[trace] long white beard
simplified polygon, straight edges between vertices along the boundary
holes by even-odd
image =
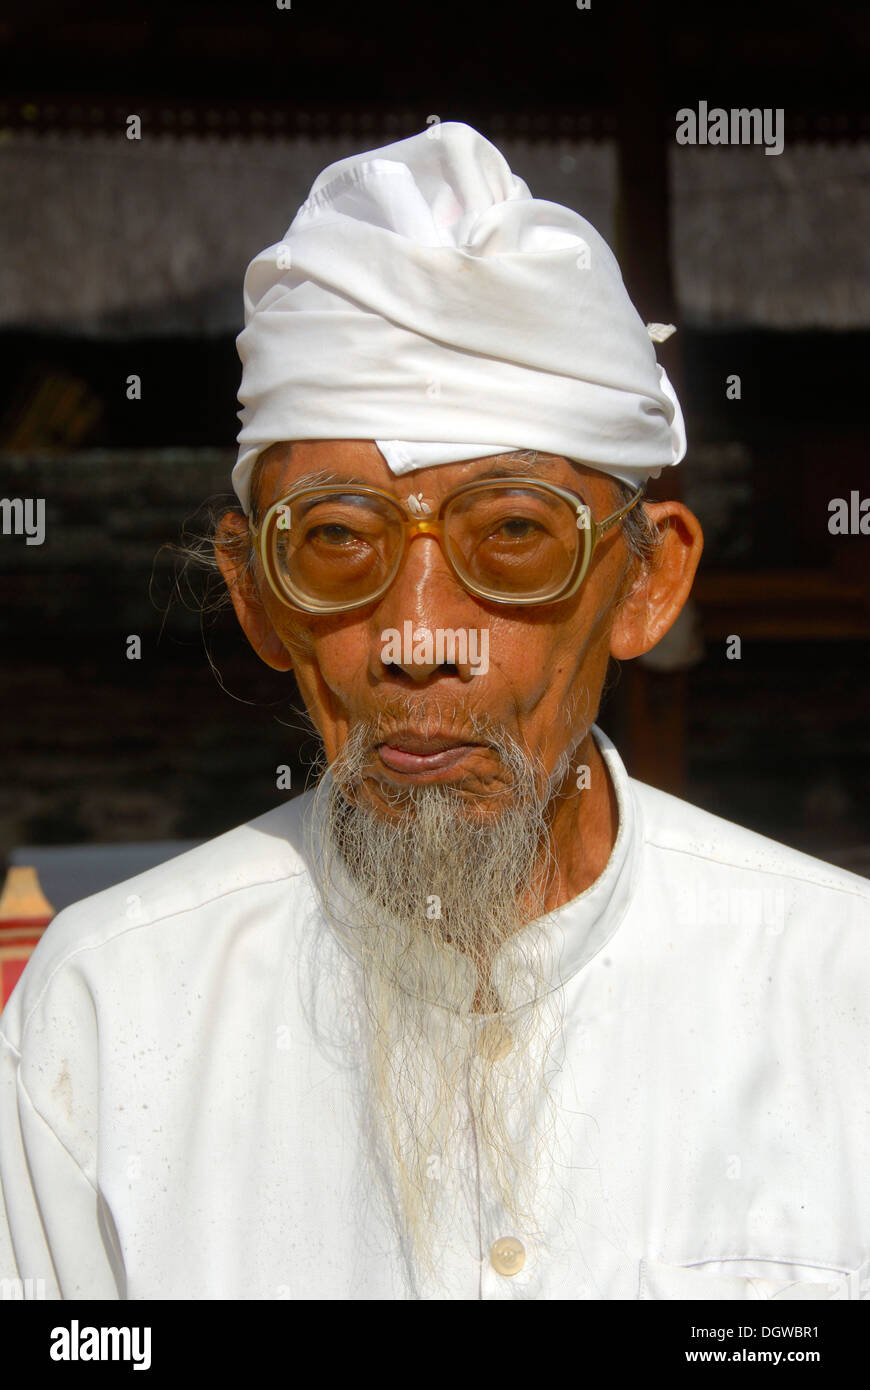
[[[355,965],[349,1031],[357,1043],[365,1081],[363,1110],[373,1172],[387,1177],[385,1194],[401,1235],[424,1270],[434,1267],[438,1245],[450,1235],[458,1192],[471,1208],[483,1193],[522,1229],[534,1232],[543,1153],[553,1116],[546,1066],[560,1029],[558,991],[551,991],[541,931],[526,924],[544,916],[544,897],[552,876],[547,810],[571,763],[567,752],[549,778],[502,728],[475,719],[475,729],[498,753],[504,778],[496,804],[470,803],[457,787],[441,784],[396,788],[389,817],[373,810],[365,795],[362,773],[378,734],[373,726],[357,726],[314,794],[311,859],[323,909]]]

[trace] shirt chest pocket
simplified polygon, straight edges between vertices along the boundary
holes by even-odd
[[[797,1268],[756,1261],[727,1261],[688,1266],[672,1265],[650,1260],[640,1260],[639,1265],[638,1300],[648,1300],[789,1301],[870,1299],[870,1261],[850,1273],[834,1270]]]

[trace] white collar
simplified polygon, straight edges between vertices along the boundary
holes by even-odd
[[[544,954],[548,992],[561,987],[586,965],[609,941],[620,925],[632,897],[637,877],[640,843],[638,806],[624,765],[614,745],[598,727],[593,725],[592,730],[614,788],[618,811],[618,832],[605,868],[587,889],[537,922],[529,924],[520,935],[518,942],[530,932],[537,933],[537,946]],[[499,986],[500,973],[510,979],[514,972],[507,968],[512,950],[525,948],[510,941],[500,950],[493,964],[493,983],[503,1002],[505,1012],[523,1006],[522,985],[515,986],[513,998],[507,997],[507,989]]]

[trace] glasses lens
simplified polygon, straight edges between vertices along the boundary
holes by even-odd
[[[401,518],[386,501],[356,493],[303,494],[280,511],[273,525],[273,553],[278,573],[289,594],[321,607],[357,602],[375,593],[391,578],[402,544]]]
[[[460,575],[477,588],[498,597],[545,598],[557,594],[571,578],[580,548],[588,534],[578,530],[576,510],[556,495],[530,488],[511,487],[507,488],[484,488],[459,495],[450,506],[447,515],[447,543],[452,561]]]

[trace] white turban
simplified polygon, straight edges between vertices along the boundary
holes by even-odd
[[[638,482],[681,460],[686,448],[680,405],[623,283],[617,262],[604,240],[581,215],[556,203],[535,199],[496,147],[465,123],[445,122],[394,144],[334,162],[319,175],[281,243],[268,247],[249,264],[244,283],[245,327],[237,339],[242,372],[239,451],[232,484],[247,513],[251,470],[258,454],[278,440],[374,439],[394,474],[529,447],[584,462],[626,482]],[[380,439],[400,431],[408,440]]]

